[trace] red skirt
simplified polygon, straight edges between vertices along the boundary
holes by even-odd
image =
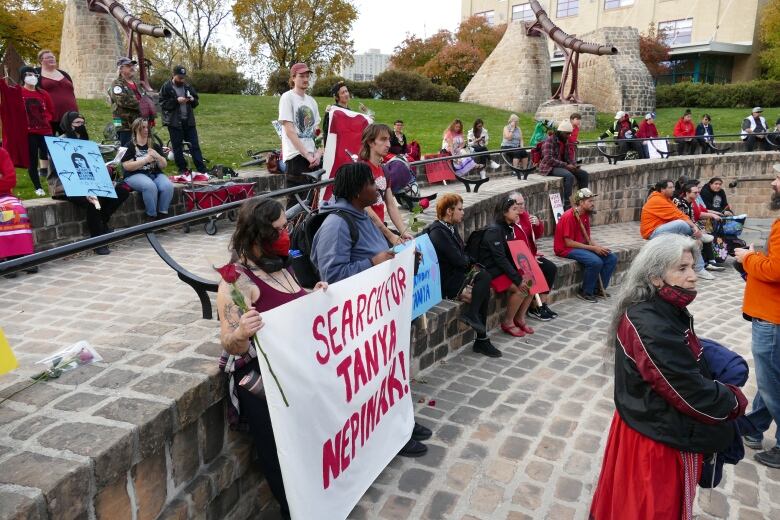
[[[594,495],[590,511],[589,520],[635,519],[648,520],[691,520],[696,488],[700,477],[702,465],[702,455],[677,450],[649,438],[630,428],[615,411],[607,442],[600,477]]]

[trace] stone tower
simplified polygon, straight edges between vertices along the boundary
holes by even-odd
[[[515,112],[535,112],[540,104],[550,97],[551,76],[549,54],[547,48],[547,38],[543,36],[527,36],[524,22],[514,22],[508,24],[507,30],[495,49],[486,60],[461,94],[460,100]]]
[[[655,109],[655,88],[653,79],[640,57],[639,48],[639,31],[634,27],[604,27],[588,33],[577,36],[585,41],[597,41],[619,48],[619,54],[609,56],[581,55],[579,65],[579,93],[584,102],[594,105],[598,112],[614,112],[622,110],[634,115],[642,115]]]
[[[59,67],[69,73],[74,80],[75,94],[77,98],[104,98],[108,88],[117,75],[116,60],[124,54],[124,38],[120,29],[114,18],[108,14],[89,11],[86,0],[68,0],[64,15]]]

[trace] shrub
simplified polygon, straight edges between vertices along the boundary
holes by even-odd
[[[270,96],[275,95],[280,95],[289,90],[289,86],[290,70],[287,68],[279,68],[269,74],[266,84],[265,94]]]
[[[243,75],[236,71],[228,72],[212,72],[199,70],[201,71],[193,71],[188,77],[189,81],[199,93],[241,94],[247,87],[249,82]]]
[[[374,83],[370,81],[359,82],[355,81],[347,80],[340,76],[334,75],[329,75],[318,77],[314,86],[311,92],[311,96],[324,97],[332,97],[331,93],[331,89],[338,81],[343,81],[351,93],[352,97],[365,99],[372,98],[376,92],[376,88]]]
[[[457,89],[448,85],[438,85],[433,83],[425,76],[411,72],[391,69],[382,73],[375,78],[376,90],[384,99],[401,99],[427,101],[458,101],[460,93]]]
[[[774,80],[756,80],[751,82],[727,84],[679,83],[671,85],[663,85],[656,87],[656,101],[658,107],[673,107],[677,106],[696,107],[731,108],[744,108],[756,106],[780,106],[780,81]]]

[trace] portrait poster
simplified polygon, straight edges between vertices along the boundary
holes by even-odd
[[[112,198],[117,198],[113,183],[97,143],[91,141],[50,136],[46,136],[45,140],[49,153],[65,192],[67,196],[96,196]]]
[[[530,291],[531,294],[538,294],[548,292],[549,288],[535,255],[533,255],[525,241],[521,240],[509,240],[508,245],[514,262],[517,268],[524,273],[524,277],[529,277],[533,279],[533,285]]]

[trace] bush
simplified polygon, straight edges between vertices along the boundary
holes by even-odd
[[[680,107],[744,108],[756,106],[780,106],[780,81],[772,80],[756,80],[750,82],[726,84],[684,83],[679,83],[671,85],[663,85],[656,87],[656,101],[658,107]]]
[[[228,72],[211,72],[199,70],[201,71],[193,71],[188,77],[189,81],[199,93],[240,94],[246,90],[249,82],[243,75],[236,71]]]
[[[458,101],[460,93],[456,88],[448,85],[438,85],[433,83],[425,76],[411,72],[392,69],[384,72],[377,76],[374,81],[378,92],[384,99],[401,99],[427,101]]]
[[[271,96],[276,95],[280,95],[290,89],[289,85],[290,71],[288,68],[279,68],[270,74],[267,80],[265,94]]]
[[[368,99],[373,98],[376,92],[375,84],[371,81],[359,82],[347,80],[340,76],[334,75],[329,75],[318,77],[314,86],[311,92],[311,96],[332,98],[331,89],[338,82],[343,81],[351,93],[352,97],[364,99]]]

